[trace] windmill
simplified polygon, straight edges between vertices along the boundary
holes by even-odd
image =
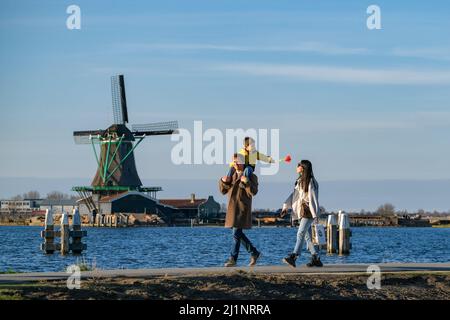
[[[91,144],[93,149],[96,161],[98,166],[96,174],[90,186],[73,187],[72,190],[78,192],[89,210],[97,209],[97,202],[100,197],[113,195],[129,191],[136,191],[148,193],[154,198],[156,198],[156,192],[161,191],[161,187],[143,187],[136,168],[134,155],[134,151],[146,137],[157,135],[170,135],[176,132],[178,127],[177,121],[132,125],[131,130],[127,127],[128,119],[128,115],[124,79],[123,75],[111,76],[112,103],[114,119],[114,123],[104,130],[75,131],[73,135],[76,144]]]

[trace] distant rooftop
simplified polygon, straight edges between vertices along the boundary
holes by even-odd
[[[171,206],[177,208],[198,208],[202,203],[206,202],[206,199],[193,199],[195,200],[189,199],[161,199],[158,201],[162,204]]]
[[[44,199],[40,205],[43,206],[56,206],[60,205],[67,206],[76,206],[77,204],[77,200],[75,199],[63,199],[59,200],[53,199]]]

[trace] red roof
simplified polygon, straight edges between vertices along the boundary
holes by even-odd
[[[158,201],[162,204],[171,206],[177,208],[198,208],[202,203],[206,202],[206,199],[196,199],[193,201],[190,199],[161,199]]]

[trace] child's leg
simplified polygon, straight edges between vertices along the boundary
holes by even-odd
[[[247,166],[244,170],[244,175],[245,177],[250,178],[250,177],[253,173],[253,168],[251,166]]]

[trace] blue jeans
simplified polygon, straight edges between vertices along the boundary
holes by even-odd
[[[246,166],[244,170],[243,175],[249,179],[253,172],[253,168],[250,166]],[[234,174],[236,170],[234,167],[230,167],[230,171],[229,169],[227,176],[231,178]]]
[[[312,242],[312,236],[311,227],[313,220],[314,219],[302,218],[301,217],[297,235],[297,239],[295,247],[293,253],[300,255],[305,240],[306,240],[306,244],[308,249],[312,255],[317,255],[318,253],[313,243]]]
[[[257,249],[253,246],[251,242],[246,236],[243,232],[241,228],[234,228],[232,229],[233,239],[233,243],[230,255],[237,261],[239,253],[241,242],[245,247],[246,249],[250,254],[255,255],[258,253]]]

